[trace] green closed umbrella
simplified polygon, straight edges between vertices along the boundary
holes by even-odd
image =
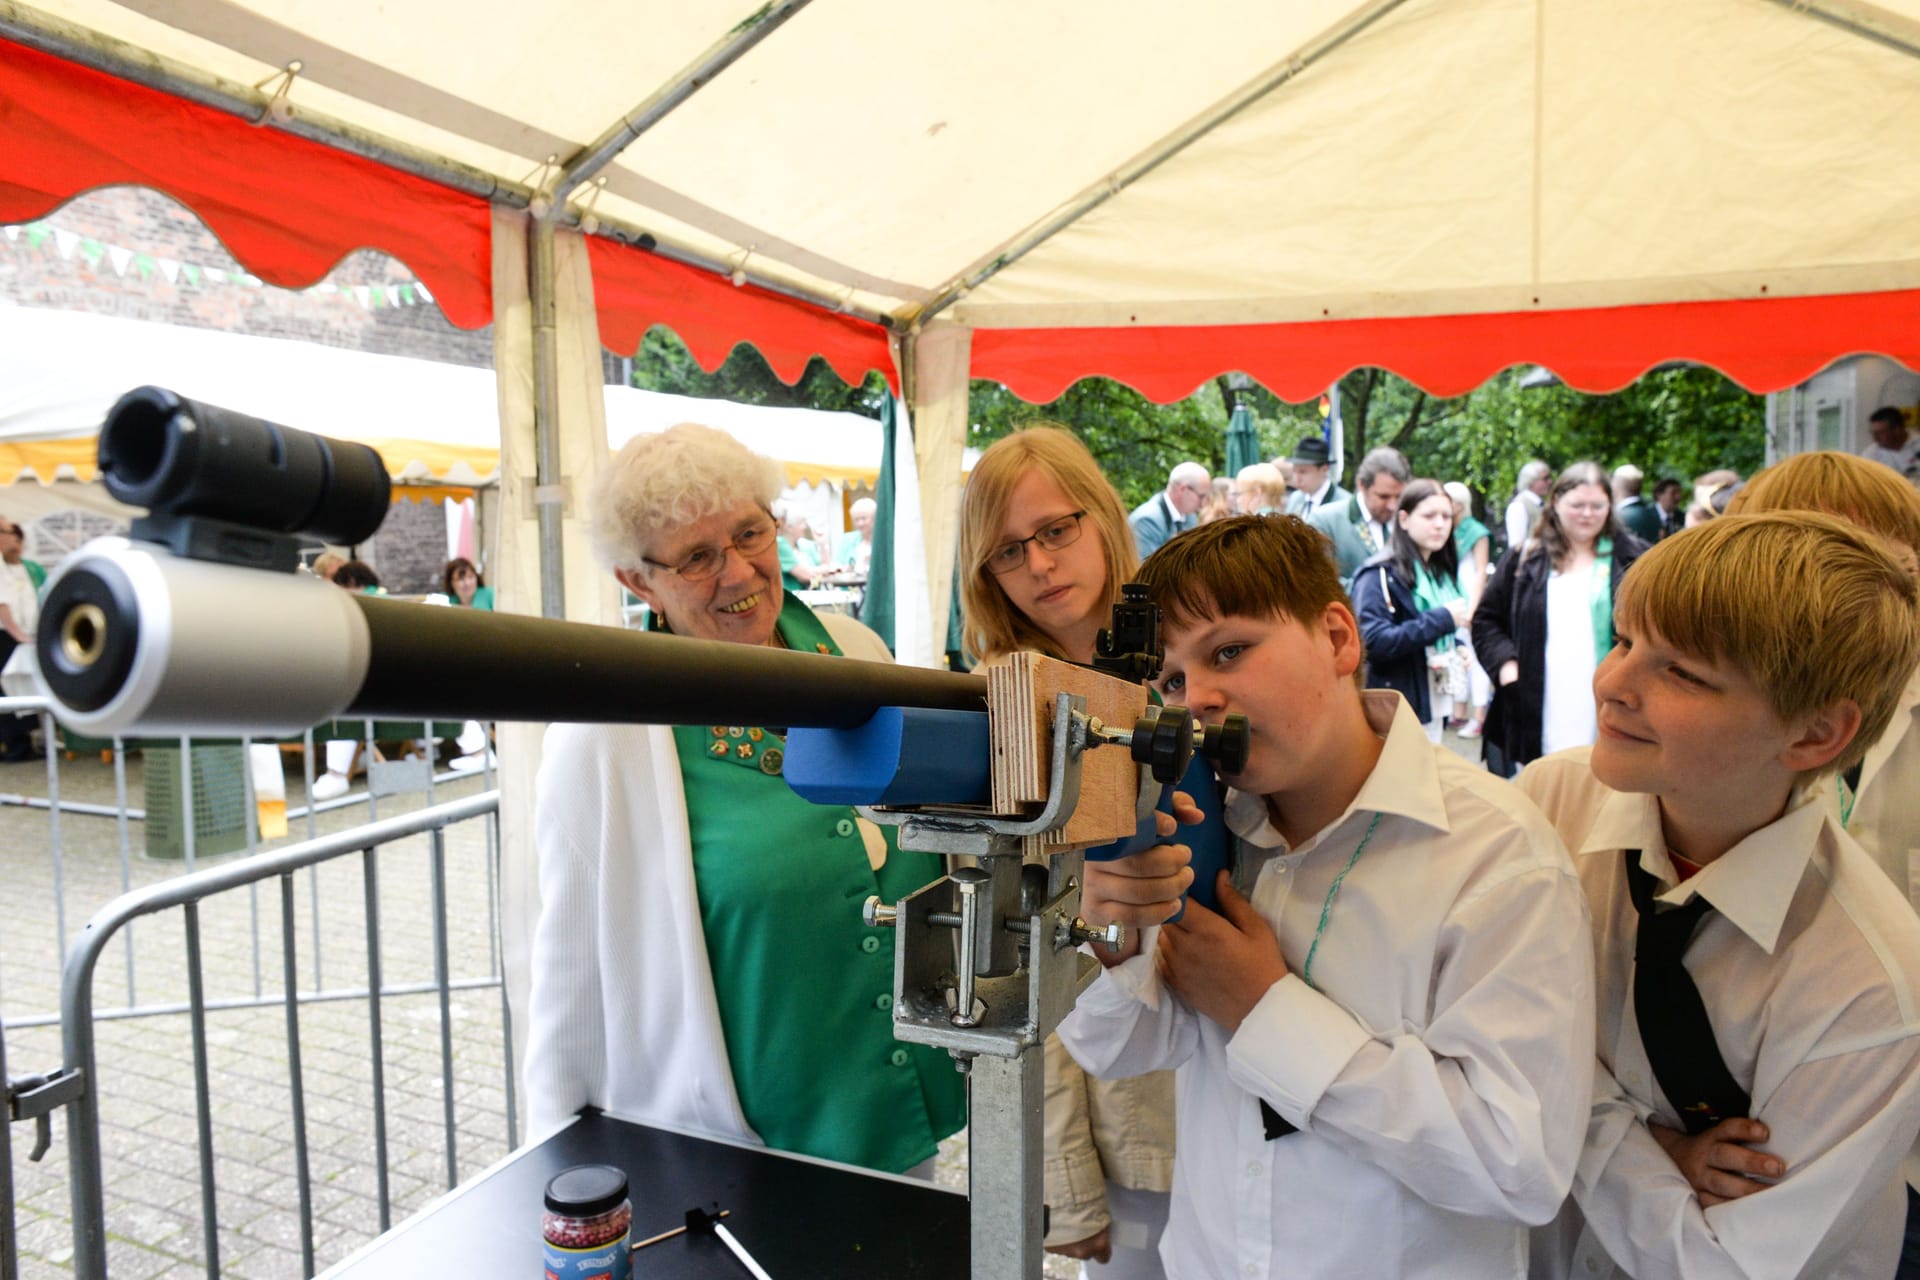
[[[1235,477],[1243,467],[1262,461],[1260,440],[1252,412],[1236,397],[1226,432],[1225,455],[1226,461],[1224,474],[1229,478]]]

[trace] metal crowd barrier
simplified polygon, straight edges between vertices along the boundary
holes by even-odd
[[[85,1278],[106,1276],[107,1253],[99,1081],[94,1035],[98,1021],[168,1012],[187,1012],[191,1030],[203,1256],[208,1277],[220,1275],[220,1261],[207,1017],[210,1011],[277,1006],[284,1008],[287,1067],[303,1273],[314,1274],[314,1212],[300,1034],[300,1009],[320,1001],[365,1000],[368,1009],[373,1105],[370,1119],[376,1166],[379,1228],[392,1225],[382,1000],[399,995],[437,992],[447,1188],[458,1183],[451,998],[455,990],[495,988],[499,991],[508,1149],[518,1144],[510,1022],[499,964],[497,790],[491,791],[188,874],[121,895],[99,911],[72,942],[61,978],[62,1067],[51,1076],[9,1093],[21,1119],[65,1110],[74,1236],[74,1273]],[[326,991],[317,980],[303,993],[296,972],[295,874],[356,852],[360,854],[365,920],[366,986]],[[279,881],[281,941],[280,992],[261,992],[256,931],[254,996],[208,1000],[202,966],[200,907],[209,900],[244,887],[252,894],[270,879]],[[424,833],[430,835],[433,982],[389,985],[382,980],[378,850],[381,845]],[[137,918],[178,908],[182,912],[189,998],[181,1003],[96,1011],[93,992],[99,963],[111,942]],[[490,975],[455,981],[449,970],[445,831],[449,824],[485,818]],[[11,1167],[6,1124],[0,1126],[0,1191],[6,1191],[7,1217],[0,1219],[0,1280],[14,1280]],[[0,1081],[5,1079],[4,1043],[0,1043]],[[319,939],[317,906],[312,945]]]
[[[0,697],[0,714],[38,715],[46,748],[46,797],[0,791],[0,805],[46,810],[48,817],[48,848],[53,879],[56,938],[63,955],[68,941],[63,814],[113,819],[117,828],[121,893],[132,890],[133,851],[130,824],[147,820],[146,809],[129,805],[126,768],[127,746],[118,736],[110,741],[117,803],[110,806],[62,798],[60,748],[48,700],[39,696]],[[311,728],[302,737],[306,803],[286,809],[288,822],[304,821],[308,840],[317,838],[317,815],[366,804],[370,821],[378,820],[381,794],[372,786],[319,802],[311,799],[316,777],[316,738]],[[192,739],[182,737],[178,742],[184,872],[196,871],[198,859]],[[320,942],[321,898],[317,880],[310,880],[313,985],[324,986],[324,959]],[[250,766],[242,769],[246,813],[244,853],[250,857],[257,853],[259,841],[253,820],[257,800]],[[125,1007],[139,1009],[136,955],[129,929],[126,944]],[[473,776],[471,772],[437,771],[427,768],[422,785],[428,804],[435,803],[437,786]],[[488,825],[489,913],[495,909],[496,831]],[[52,1010],[8,1019],[15,1028],[50,1025],[58,1019]],[[258,949],[257,900],[251,904],[255,916],[254,993],[259,996],[264,978]],[[494,785],[491,748],[482,748],[483,766],[479,773],[488,789]],[[362,743],[371,757],[374,741],[374,721],[365,721]],[[242,737],[243,758],[255,740]],[[497,950],[489,964],[498,968]],[[1,1271],[0,1280],[12,1280]]]

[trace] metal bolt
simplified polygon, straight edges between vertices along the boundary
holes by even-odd
[[[880,895],[871,895],[864,902],[862,914],[864,924],[869,927],[895,927],[897,920],[897,907],[885,905]]]
[[[956,1007],[950,1018],[954,1026],[969,1027],[977,1025],[978,1019],[974,1013],[975,957],[981,921],[981,891],[990,883],[991,875],[978,867],[961,867],[951,873],[950,878],[960,892],[960,962],[957,975]]]

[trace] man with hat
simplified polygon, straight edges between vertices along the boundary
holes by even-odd
[[[1301,439],[1288,460],[1293,468],[1293,491],[1287,497],[1285,513],[1303,518],[1320,506],[1336,504],[1342,499],[1350,496],[1332,474],[1330,448],[1323,435],[1315,434]]]

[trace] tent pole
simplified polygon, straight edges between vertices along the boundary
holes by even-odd
[[[624,149],[811,2],[807,0],[772,0],[716,42],[673,78],[662,85],[562,167],[551,195],[556,206],[563,205],[572,191],[619,155]]]
[[[478,198],[524,208],[534,195],[530,187],[494,177],[484,171],[378,135],[303,106],[283,115],[272,107],[272,96],[260,89],[226,80],[125,42],[4,0],[0,0],[0,35],[17,43],[121,79],[338,149]]]
[[[564,542],[563,515],[566,496],[560,462],[557,299],[555,225],[550,216],[529,219],[528,274],[531,317],[536,474],[532,496],[537,519],[542,615],[553,619],[565,619]]]
[[[909,319],[922,323],[957,303],[972,290],[1080,220],[1137,181],[1287,83],[1404,4],[1406,0],[1374,0],[1273,67],[1089,187],[1060,209],[983,256]]]
[[[1773,0],[1776,4],[1828,24],[1857,37],[1869,40],[1907,56],[1920,58],[1920,30],[1915,30],[1910,26],[1902,28],[1889,25],[1900,20],[1890,18],[1878,22],[1855,13],[1846,11],[1846,6],[1836,5],[1827,0]]]

